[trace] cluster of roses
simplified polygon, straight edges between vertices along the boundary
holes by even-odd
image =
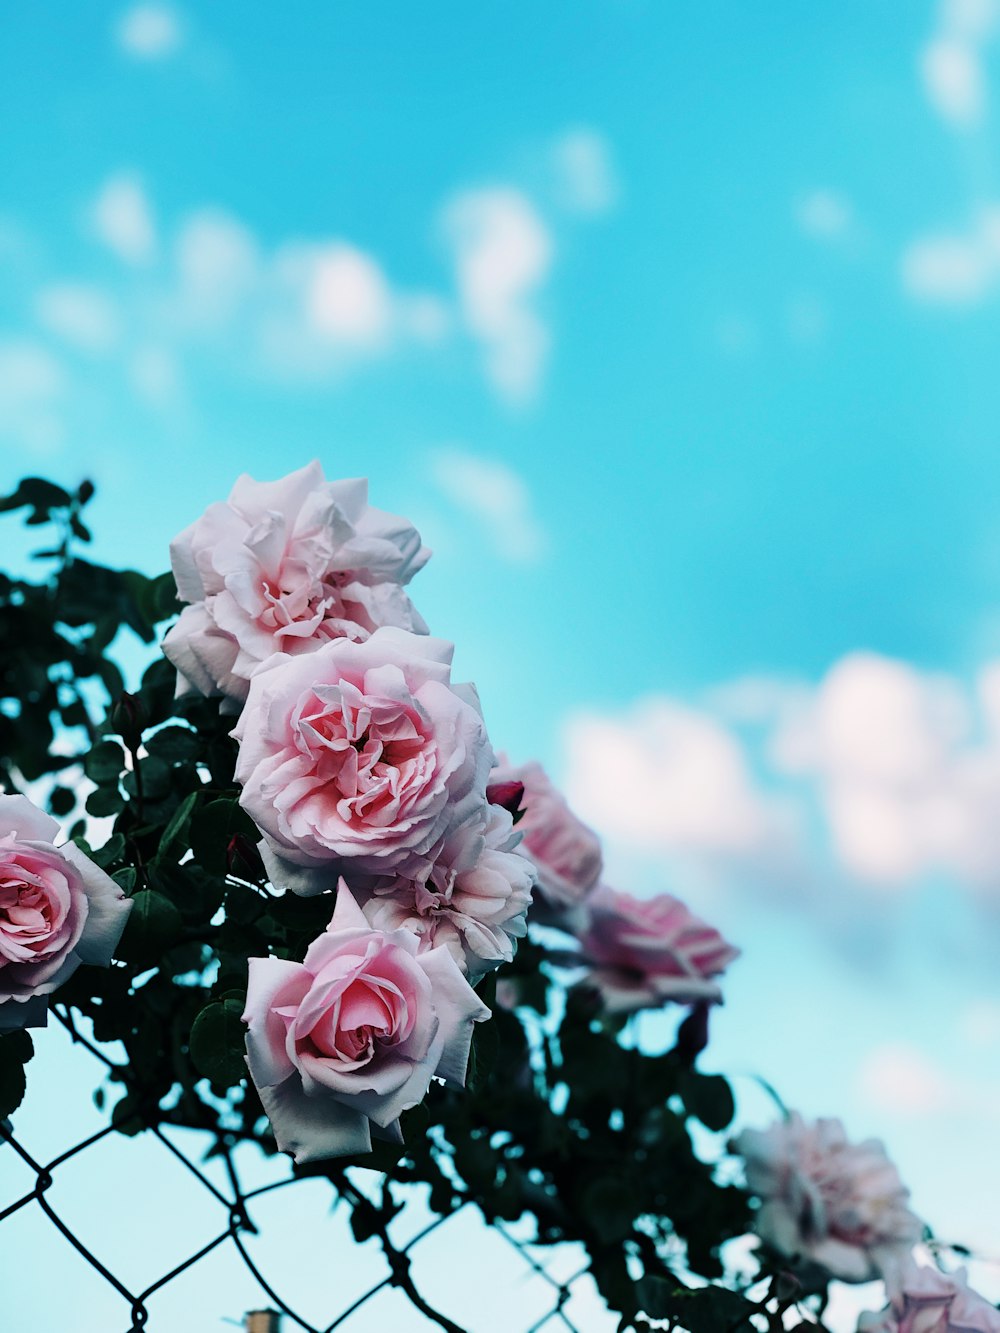
[[[849,1143],[840,1120],[822,1118],[810,1124],[795,1111],[766,1131],[744,1130],[731,1145],[744,1159],[747,1187],[762,1201],[755,1220],[758,1234],[782,1255],[815,1264],[832,1276],[848,1282],[884,1281],[889,1304],[881,1312],[862,1314],[857,1333],[1000,1333],[1000,1311],[968,1286],[964,1269],[949,1273],[916,1261],[914,1248],[927,1231],[925,1225],[908,1207],[909,1193],[879,1140]]]
[[[490,970],[511,959],[532,902],[538,919],[578,936],[578,960],[610,1011],[721,999],[715,978],[737,952],[669,895],[641,902],[601,885],[602,856],[596,835],[575,818],[538,765],[497,766],[473,687],[451,681],[452,645],[431,637],[404,589],[430,556],[410,522],[369,506],[364,480],[328,482],[316,462],[272,484],[241,477],[226,502],[214,504],[171,544],[173,573],[184,609],[163,643],[183,691],[222,696],[222,710],[235,715],[241,802],[260,829],[262,858],[273,887],[304,895],[331,894],[331,924],[301,960],[250,958],[246,1014],[248,1066],[281,1147],[301,1160],[366,1151],[373,1134],[399,1140],[399,1114],[422,1099],[433,1076],[464,1083],[473,1025],[490,1014],[473,988]],[[132,906],[115,883],[72,844],[56,847],[57,824],[22,796],[0,796],[0,1028],[44,1023],[47,999],[81,962],[109,964]]]
[[[639,904],[596,891],[601,861],[596,838],[573,817],[537,767],[498,769],[474,688],[451,681],[452,645],[431,637],[403,588],[430,556],[409,522],[369,506],[364,481],[327,482],[315,463],[271,485],[240,478],[226,503],[214,505],[171,545],[173,570],[185,609],[163,644],[185,687],[220,693],[235,712],[241,802],[260,830],[263,862],[274,887],[304,895],[335,893],[331,924],[300,961],[250,958],[246,1011],[248,1065],[280,1146],[301,1161],[370,1149],[371,1135],[400,1141],[399,1114],[422,1100],[433,1076],[464,1084],[473,1025],[490,1014],[473,987],[490,970],[511,959],[526,926],[536,873],[555,919],[587,927],[581,943],[612,1006],[720,996],[710,980],[734,952],[671,899],[674,915],[647,921]],[[658,978],[671,972],[672,993]],[[580,907],[593,890],[592,912]]]

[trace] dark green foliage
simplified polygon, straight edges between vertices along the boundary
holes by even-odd
[[[127,1062],[112,1071],[111,1122],[126,1135],[163,1122],[208,1130],[229,1144],[246,1138],[275,1151],[256,1091],[247,1082],[242,1021],[249,957],[300,958],[331,919],[332,895],[303,898],[270,890],[256,849],[257,831],[238,803],[232,717],[221,714],[216,700],[174,697],[174,670],[159,656],[130,694],[107,650],[123,627],[152,644],[177,606],[172,579],[104,568],[80,559],[74,544],[90,540],[80,515],[94,489],[86,482],[74,493],[31,478],[0,503],[0,511],[24,511],[31,526],[54,525],[49,573],[37,582],[0,575],[0,784],[7,792],[80,763],[93,789],[85,799],[87,813],[114,820],[102,846],[88,847],[77,824],[77,841],[135,901],[112,968],[81,967],[51,999],[58,1018],[103,1042],[122,1042]],[[516,1011],[497,1004],[495,974],[478,987],[494,1018],[477,1029],[465,1092],[434,1084],[425,1104],[403,1114],[404,1146],[379,1143],[355,1164],[386,1175],[381,1206],[351,1188],[344,1159],[312,1165],[298,1174],[327,1175],[350,1203],[356,1240],[382,1235],[396,1210],[388,1182],[426,1184],[431,1208],[444,1215],[472,1201],[488,1222],[531,1216],[539,1243],[580,1242],[603,1298],[622,1317],[621,1328],[649,1329],[653,1319],[696,1333],[738,1333],[761,1306],[724,1287],[719,1245],[746,1232],[752,1220],[747,1196],[698,1154],[716,1133],[710,1158],[721,1159],[735,1104],[727,1080],[694,1067],[707,1038],[706,1014],[695,1011],[671,1052],[655,1055],[635,1049],[585,988],[562,991],[558,956],[524,940],[512,965],[502,970],[505,997],[517,994]],[[25,1033],[0,1034],[0,1120],[22,1100],[31,1044]],[[53,785],[48,806],[61,817],[75,809],[75,777]]]

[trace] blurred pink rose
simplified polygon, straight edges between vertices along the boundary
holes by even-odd
[[[131,905],[115,882],[69,842],[58,848],[52,843],[59,831],[58,823],[20,795],[0,795],[0,1029],[44,1025],[47,1009],[46,997],[68,979],[81,963],[108,965],[122,933]]]
[[[597,885],[603,865],[600,841],[595,833],[575,816],[540,764],[532,762],[512,767],[502,755],[499,765],[490,776],[490,786],[500,789],[519,782],[524,787],[520,804],[523,814],[516,827],[523,837],[523,848],[535,865],[538,890],[533,905],[533,915],[556,924],[580,924],[573,912]]]
[[[303,964],[271,957],[250,959],[246,1010],[248,1066],[281,1150],[292,1154],[297,1162],[370,1151],[372,1134],[401,1143],[400,1113],[423,1100],[433,1075],[464,1086],[473,1024],[491,1017],[446,948],[418,952],[418,938],[406,929],[386,932],[372,928],[342,881],[330,926],[308,949]]]
[[[406,928],[417,934],[423,948],[441,945],[447,947],[473,982],[514,955],[516,940],[526,934],[526,917],[533,885],[532,864],[514,850],[521,839],[506,808],[488,804],[469,821],[450,833],[409,878],[395,877],[376,883],[365,906],[366,917],[381,929]]]
[[[343,639],[329,641],[307,657],[280,657],[256,673],[234,735],[241,741],[235,776],[243,786],[241,802],[263,832],[262,856],[273,883],[305,894],[329,888],[331,873],[408,874],[449,833],[485,807],[487,778],[493,757],[473,687],[450,684],[452,644],[383,627],[362,644]]]
[[[299,654],[337,637],[363,640],[379,625],[393,625],[423,633],[427,628],[402,589],[430,557],[414,528],[405,520],[368,505],[365,479],[326,482],[321,465],[316,461],[278,481],[266,484],[241,475],[226,502],[214,504],[171,543],[171,561],[181,600],[189,603],[163,643],[164,652],[180,673],[179,684],[208,694],[219,691],[239,701],[246,697],[248,677],[274,653]]]
[[[672,1001],[685,1004],[721,1000],[721,989],[712,979],[740,954],[716,930],[691,913],[681,901],[664,893],[643,901],[602,885],[588,898],[589,921],[579,935],[580,947],[591,968],[587,978],[600,989],[606,1008],[612,1012],[627,1012]]]
[[[964,1268],[947,1275],[934,1268],[919,1266],[909,1257],[897,1271],[887,1278],[888,1308],[878,1313],[865,1313],[859,1318],[858,1333],[1000,1333],[1000,1312],[984,1298],[968,1287]]]
[[[787,1256],[801,1256],[826,1268],[833,1276],[849,1282],[867,1282],[892,1267],[922,1234],[923,1224],[907,1207],[908,1192],[878,1139],[851,1145],[839,1120],[822,1118],[811,1124],[795,1112],[765,1131],[746,1130],[734,1140],[733,1149],[745,1158],[747,1187],[762,1200],[755,1227],[763,1239]]]

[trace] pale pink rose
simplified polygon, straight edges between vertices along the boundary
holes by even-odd
[[[421,949],[442,945],[447,947],[473,982],[514,956],[515,941],[526,934],[526,917],[533,885],[532,864],[516,852],[520,838],[508,810],[490,804],[450,834],[409,877],[398,876],[377,881],[366,896],[365,916],[382,929],[407,928],[419,937]]]
[[[383,931],[372,928],[342,881],[328,930],[311,944],[302,963],[273,958],[250,958],[247,1005],[242,1019],[247,1023],[247,1064],[280,1148],[299,1162],[370,1151],[372,1134],[401,1143],[399,1114],[423,1100],[433,1076],[464,1086],[473,1024],[491,1017],[446,948],[418,952],[418,938],[407,930]]]
[[[71,842],[57,848],[53,842],[59,831],[58,823],[21,795],[0,795],[0,1029],[45,1025],[48,997],[84,962],[108,966],[122,933],[131,905],[118,886]]]
[[[839,1119],[822,1118],[811,1124],[795,1111],[765,1131],[745,1130],[734,1140],[733,1149],[745,1158],[747,1187],[763,1201],[756,1220],[756,1232],[784,1255],[804,1258],[825,1267],[833,1276],[849,1282],[869,1281],[899,1262],[900,1256],[922,1236],[923,1224],[907,1206],[909,1194],[879,1140],[870,1139],[856,1145],[849,1142]]]
[[[226,502],[214,504],[171,543],[171,560],[180,599],[189,603],[164,640],[164,652],[179,672],[179,687],[244,699],[254,670],[276,652],[297,655],[339,636],[362,641],[379,625],[393,625],[421,633],[427,628],[402,589],[430,556],[411,523],[367,504],[367,481],[360,479],[328,482],[318,461],[278,481],[266,484],[241,475]]]
[[[329,641],[307,657],[280,657],[254,675],[246,704],[233,734],[241,741],[235,776],[243,786],[241,802],[263,833],[262,855],[273,881],[302,894],[323,891],[333,873],[405,874],[449,833],[485,807],[487,778],[493,757],[473,687],[450,683],[451,644],[392,628],[380,628],[361,644],[345,639]]]
[[[965,1268],[948,1275],[930,1267],[919,1266],[909,1257],[887,1281],[888,1307],[879,1313],[865,1313],[859,1318],[858,1333],[1000,1333],[1000,1311],[968,1286]]]
[[[597,885],[603,866],[601,844],[596,834],[573,814],[560,793],[537,761],[513,766],[501,755],[500,763],[490,776],[490,784],[499,787],[518,782],[524,787],[519,806],[523,812],[517,826],[523,837],[523,848],[535,865],[538,891],[533,904],[533,914],[543,921],[547,915],[552,924],[580,924],[574,912]]]
[[[721,989],[714,980],[739,953],[715,929],[690,912],[681,901],[665,893],[641,900],[602,885],[588,899],[589,924],[578,935],[581,950],[590,967],[588,979],[598,987],[609,1012],[628,1012],[647,1007],[657,1007],[669,1001],[685,1004],[722,1001]]]

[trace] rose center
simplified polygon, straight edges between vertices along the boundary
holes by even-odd
[[[52,921],[52,904],[48,897],[35,885],[5,879],[0,881],[0,927],[8,935],[15,934],[28,938],[44,936],[50,933]]]

